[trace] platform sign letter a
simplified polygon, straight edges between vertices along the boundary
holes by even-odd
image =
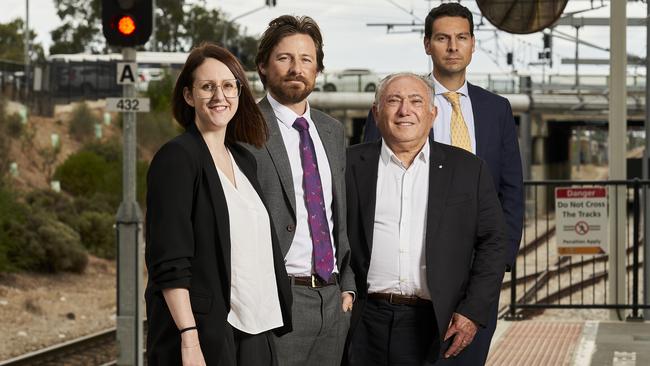
[[[136,84],[137,67],[137,63],[125,63],[119,62],[121,63],[117,63],[117,84],[121,85],[130,84]]]

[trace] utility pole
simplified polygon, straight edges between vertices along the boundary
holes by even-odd
[[[575,57],[576,61],[575,66],[575,88],[578,94],[580,94],[580,89],[579,68],[579,31],[580,27],[579,25],[575,25]]]
[[[645,60],[646,64],[645,69],[645,124],[645,149],[643,152],[643,159],[641,162],[643,166],[643,180],[650,179],[650,90],[650,45],[647,44],[650,42],[650,3],[646,1],[646,37]],[[650,240],[647,239],[650,234],[650,216],[647,215],[650,211],[650,190],[647,185],[644,185],[643,192],[643,198],[645,201],[643,216],[644,223],[643,227],[645,232],[643,236],[644,249],[643,250],[643,271],[644,275],[643,280],[643,302],[646,306],[650,304]],[[650,319],[650,309],[644,309],[643,316],[646,320]]]
[[[239,19],[263,9],[269,7],[275,7],[277,4],[277,0],[265,0],[265,5],[255,8],[239,15],[229,20],[224,19],[224,24],[223,28],[221,46],[227,49],[228,35],[228,31],[229,25],[233,23],[235,20]]]
[[[151,48],[153,52],[157,52],[158,51],[157,47],[156,28],[157,30],[156,16],[157,0],[152,0],[152,32]]]
[[[608,154],[609,180],[626,180],[626,157],[627,102],[626,75],[627,55],[626,46],[626,1],[611,1],[610,6],[610,43],[611,47],[610,58],[609,97],[610,102],[608,128],[609,150]],[[626,304],[626,281],[627,199],[627,188],[618,186],[609,186],[609,222],[610,228],[608,296],[613,303]],[[610,312],[610,320],[618,320],[623,318],[616,309]]]
[[[28,99],[29,93],[29,81],[30,59],[30,48],[29,25],[29,0],[25,0],[26,6],[26,12],[24,28],[24,86],[23,84],[25,102],[26,104]]]

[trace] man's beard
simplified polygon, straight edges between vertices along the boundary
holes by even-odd
[[[309,96],[313,90],[315,83],[310,83],[307,79],[302,76],[298,76],[294,77],[289,77],[283,78],[279,83],[269,79],[266,86],[276,100],[283,105],[296,104],[301,102]],[[288,81],[299,81],[303,83],[304,87],[303,89],[286,87],[282,84]]]

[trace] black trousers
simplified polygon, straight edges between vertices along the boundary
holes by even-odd
[[[426,357],[432,346],[439,338],[435,316],[432,306],[392,305],[388,301],[368,299],[363,309],[363,313],[350,338],[348,352],[349,366],[413,366],[434,365],[426,361]]]
[[[236,352],[236,364],[240,366],[278,366],[277,358],[273,341],[270,332],[264,332],[260,334],[252,335],[241,331],[232,327]]]

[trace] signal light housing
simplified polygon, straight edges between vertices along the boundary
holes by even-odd
[[[108,44],[112,46],[132,47],[145,44],[151,36],[152,30],[152,21],[153,13],[152,0],[102,0],[102,19],[103,33]]]

